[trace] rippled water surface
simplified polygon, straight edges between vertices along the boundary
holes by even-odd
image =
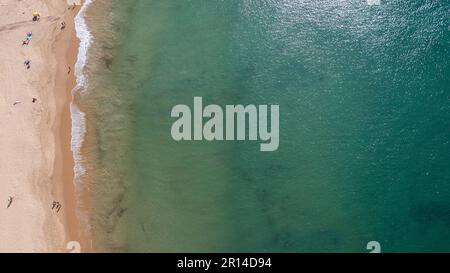
[[[381,5],[370,5],[364,0],[321,1],[255,0],[230,1],[208,0],[148,0],[114,1],[96,0],[87,16],[94,38],[87,70],[90,86],[77,100],[87,119],[87,135],[83,151],[88,175],[84,177],[96,201],[92,219],[96,243],[100,249],[136,251],[329,252],[365,252],[368,241],[380,241],[383,252],[450,251],[450,3],[446,1],[381,1]],[[193,96],[202,96],[205,104],[280,104],[280,149],[273,153],[260,153],[258,144],[247,142],[174,142],[170,135],[172,107],[177,104],[193,105]],[[107,21],[102,14],[111,14]]]

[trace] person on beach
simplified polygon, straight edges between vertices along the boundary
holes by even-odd
[[[61,30],[64,30],[66,27],[66,23],[63,21],[61,24]]]
[[[30,60],[25,60],[24,63],[24,65],[28,68],[26,69],[30,69],[31,65],[31,61]]]
[[[27,45],[31,42],[31,40],[33,37],[33,32],[27,32],[27,36],[26,34],[25,39],[26,40],[22,41],[22,46]]]
[[[36,22],[40,20],[40,14],[36,11],[35,10],[32,14],[33,17],[32,18],[33,22]]]
[[[54,201],[52,206],[52,210],[56,210],[57,213],[59,213],[61,208],[62,208],[62,206],[59,202],[55,201]]]
[[[11,206],[13,202],[13,198],[14,199],[11,195],[8,200],[8,203],[7,208],[9,209]]]
[[[32,100],[32,103],[36,103],[37,101],[36,97],[35,99],[34,97]]]
[[[32,32],[28,32],[27,31],[26,36],[24,41],[22,41],[22,46],[27,45],[29,44],[33,36]]]

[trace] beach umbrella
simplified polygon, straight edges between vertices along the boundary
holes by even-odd
[[[39,16],[39,13],[36,11],[35,11],[31,14],[34,16]]]

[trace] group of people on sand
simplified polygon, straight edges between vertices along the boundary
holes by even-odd
[[[33,37],[33,33],[31,32],[27,32],[26,35],[25,39],[22,42],[22,46],[28,46],[30,43]],[[41,17],[40,13],[36,11],[35,10],[32,14],[32,21],[35,22],[39,21]],[[23,63],[26,68],[29,69],[31,68],[31,60],[27,59]],[[61,21],[61,25],[60,29],[63,30],[67,27],[66,22],[63,21],[62,23]],[[76,7],[75,3],[72,7],[70,7],[68,8],[74,10]]]
[[[30,43],[33,37],[33,33],[30,31],[31,32],[27,32],[25,38],[22,42],[22,46],[28,46]],[[27,59],[23,61],[23,65],[27,68],[28,71],[31,67],[31,60],[29,59]],[[32,15],[33,15],[32,20],[35,22],[40,20],[40,15],[39,13],[35,11]],[[15,106],[21,103],[20,101],[15,101],[13,105],[14,106]],[[34,98],[32,100],[33,103],[36,103],[38,99]],[[64,21],[63,24],[65,25]],[[8,208],[10,205],[9,203]]]
[[[33,37],[32,32],[27,32],[25,39],[25,40],[22,41],[22,46],[28,46],[31,41],[32,37]],[[31,60],[28,59],[24,61],[24,64],[28,70],[29,69],[31,68]]]
[[[31,40],[33,36],[32,32],[27,32],[26,35],[25,40],[22,41],[22,46],[28,46],[31,41]],[[31,67],[31,60],[28,59],[24,61],[24,66],[29,70]],[[40,14],[37,12],[33,12],[33,21],[39,21],[40,17]]]
[[[33,37],[33,33],[31,32],[27,32],[25,38],[26,39],[22,41],[22,46],[28,46],[31,41]],[[41,16],[40,17],[40,13],[36,11],[35,10],[32,14],[32,21],[35,22],[39,21]],[[25,67],[29,70],[31,67],[31,60],[28,59],[23,62],[23,63]]]
[[[59,213],[61,208],[62,208],[62,204],[61,206],[60,202],[54,201],[52,205],[52,210],[56,211],[56,213]],[[7,207],[5,208],[9,209],[12,205],[14,200],[14,197],[13,196],[9,196],[7,204]]]
[[[52,210],[56,210],[57,213],[59,213],[59,212],[62,207],[63,206],[59,203],[61,202],[54,201],[52,206]]]
[[[7,207],[9,209],[11,206],[13,202],[14,198],[15,197],[9,196]]]

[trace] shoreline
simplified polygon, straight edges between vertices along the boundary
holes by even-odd
[[[72,132],[72,117],[70,108],[73,101],[72,92],[76,86],[76,82],[75,67],[79,50],[80,40],[77,38],[75,26],[75,18],[79,12],[84,3],[77,7],[72,11],[66,13],[67,31],[63,32],[56,38],[55,45],[55,51],[58,57],[58,75],[55,84],[55,97],[59,99],[57,106],[59,112],[56,116],[54,131],[57,150],[55,161],[55,167],[54,176],[56,180],[63,182],[59,193],[65,201],[66,209],[65,225],[67,242],[76,241],[80,243],[82,252],[90,252],[91,250],[86,237],[88,235],[82,232],[81,225],[77,215],[78,203],[74,179],[75,178],[74,171],[75,164],[71,148]],[[65,89],[64,97],[60,91]],[[70,73],[66,74],[65,71],[70,69]]]

